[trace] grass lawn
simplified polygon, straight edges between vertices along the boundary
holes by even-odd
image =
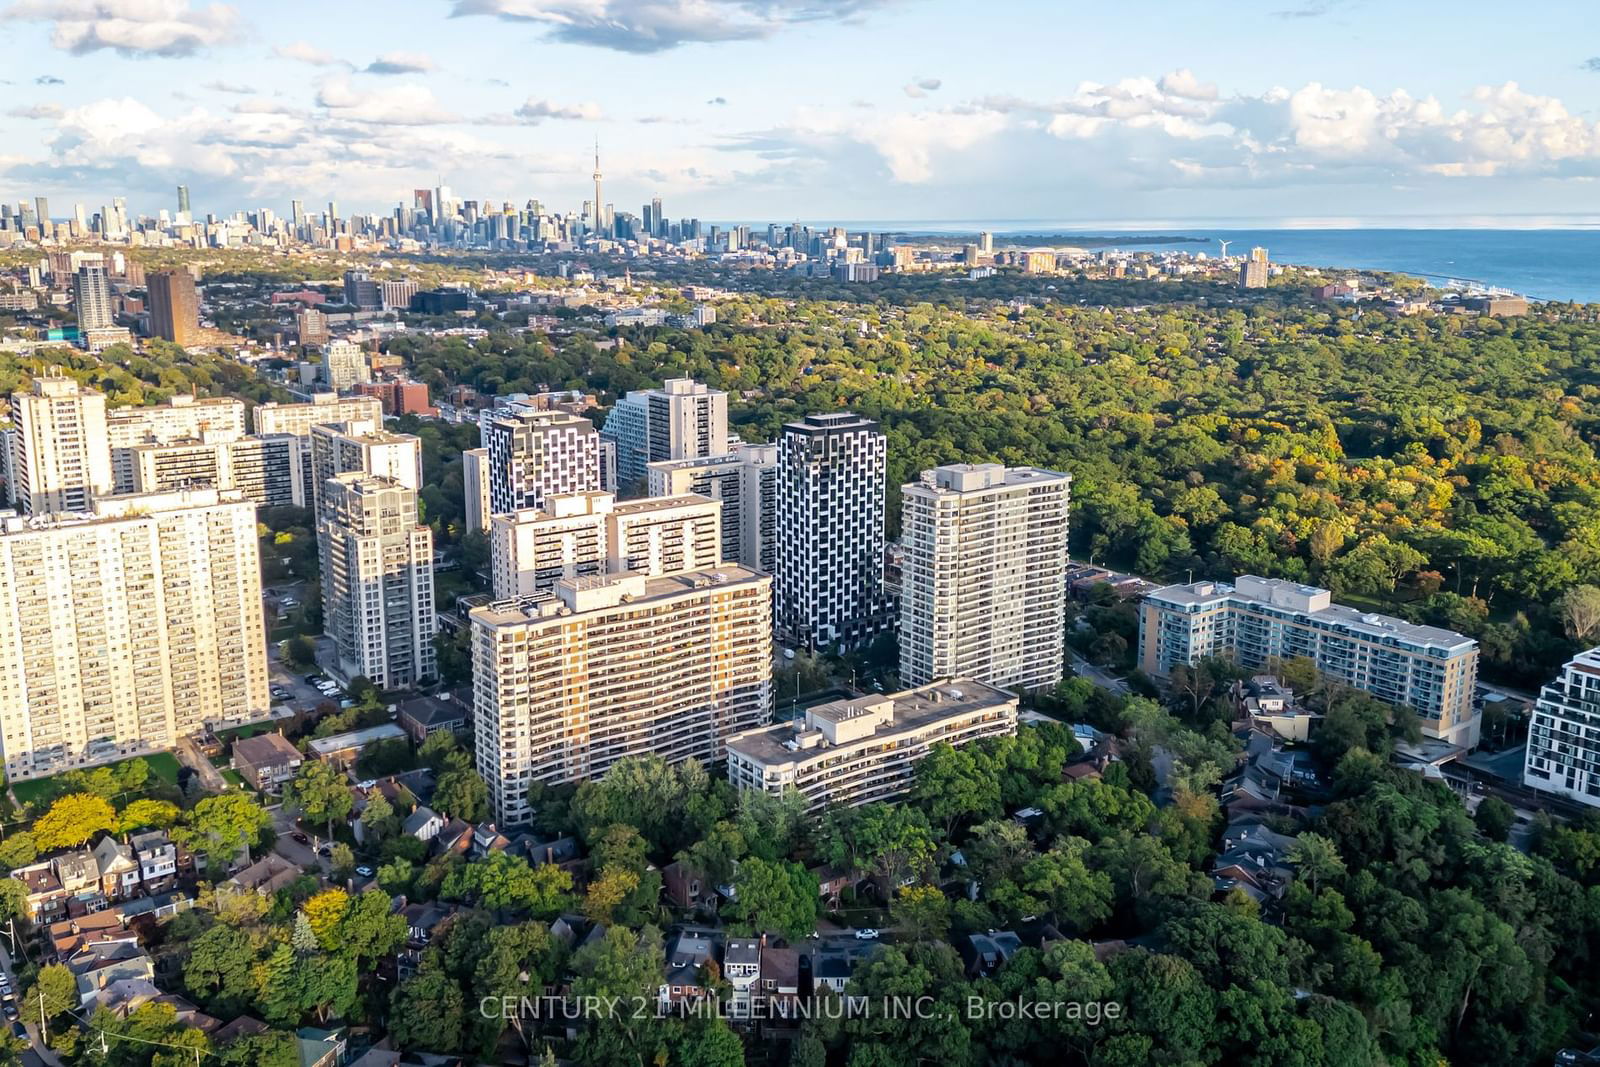
[[[171,752],[158,752],[139,757],[145,761],[152,777],[172,785],[176,785],[180,764]],[[56,776],[13,783],[12,789],[20,803],[26,804],[36,802],[54,791]],[[127,761],[106,765],[116,769]],[[98,768],[91,767],[84,770],[93,770]]]
[[[241,775],[237,771],[230,769],[223,769],[221,773],[225,780],[235,787],[243,789],[246,788],[245,782]]]
[[[247,725],[225,730],[217,731],[216,735],[219,739],[228,740],[237,740],[271,732],[277,727],[276,719]]]

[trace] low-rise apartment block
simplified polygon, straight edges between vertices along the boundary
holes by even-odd
[[[1147,594],[1140,607],[1139,667],[1152,677],[1165,677],[1177,664],[1191,665],[1209,656],[1225,656],[1254,671],[1274,659],[1309,658],[1322,673],[1398,707],[1410,708],[1420,717],[1424,734],[1469,749],[1478,745],[1481,716],[1474,703],[1479,643],[1463,634],[1332,603],[1330,591],[1284,580],[1245,575],[1230,583],[1205,581],[1164,587]]]
[[[855,806],[901,796],[911,788],[916,764],[940,741],[957,747],[981,738],[1016,733],[1018,699],[1011,693],[972,679],[953,679],[901,692],[834,701],[807,710],[802,720],[751,729],[727,740],[728,778],[735,787],[779,794],[792,787],[805,796],[813,813],[835,804]]]

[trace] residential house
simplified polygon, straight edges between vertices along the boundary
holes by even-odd
[[[836,993],[843,993],[853,973],[853,964],[848,954],[833,952],[821,952],[814,955],[811,968],[815,990],[820,993],[824,988]]]
[[[443,819],[429,807],[419,806],[402,822],[403,832],[424,842],[432,841],[440,832],[444,825]]]
[[[492,852],[504,851],[512,844],[511,839],[499,831],[493,822],[484,822],[473,828],[472,838],[469,848],[469,857],[473,859],[481,858]]]
[[[419,745],[428,735],[444,730],[459,734],[466,732],[470,706],[449,699],[423,696],[404,701],[399,705],[397,721],[400,726]]]
[[[139,866],[139,876],[145,894],[162,893],[171,889],[176,879],[178,867],[178,849],[164,831],[155,830],[131,836],[129,843]]]
[[[965,965],[968,975],[972,977],[985,977],[997,970],[1023,947],[1022,938],[1012,931],[990,931],[969,935],[958,942],[957,947]]]
[[[91,1009],[97,1005],[101,994],[114,983],[129,979],[154,980],[153,960],[136,944],[123,941],[88,944],[62,961],[76,979],[80,1008]]]
[[[794,1016],[800,999],[800,951],[793,948],[776,948],[769,945],[763,947],[760,960],[759,995],[764,1003],[764,1015],[768,1018],[785,1018]]]
[[[304,759],[301,753],[278,731],[235,740],[230,764],[252,787],[263,792],[278,792],[284,784],[295,776]]]
[[[100,890],[109,900],[125,900],[137,894],[140,886],[139,864],[130,847],[107,835],[91,850],[99,870]]]
[[[715,891],[698,873],[680,861],[673,861],[662,868],[663,888],[668,901],[672,906],[682,909],[693,909],[715,898]]]
[[[55,922],[65,916],[67,895],[50,861],[46,861],[14,870],[11,875],[23,883],[26,891],[26,902],[30,920],[37,926]]]
[[[440,829],[433,839],[432,851],[437,855],[453,853],[465,855],[472,844],[474,827],[460,818],[450,818]]]
[[[715,966],[716,944],[712,935],[685,931],[676,934],[667,944],[663,981],[659,988],[658,997],[661,1008],[665,1010],[702,999],[710,993],[708,986],[708,964]]]
[[[766,939],[764,935],[761,939],[739,938],[729,938],[725,947],[721,974],[731,987],[731,1007],[734,1015],[742,1017],[750,1014],[752,996],[759,983],[762,952]]]
[[[238,1017],[227,1023],[211,1035],[213,1046],[224,1047],[244,1037],[260,1034],[271,1029],[263,1022],[247,1015]]]
[[[830,910],[838,907],[842,893],[854,886],[855,880],[849,873],[829,865],[823,865],[810,869],[811,874],[818,880],[819,895],[826,903]]]
[[[569,835],[548,840],[539,840],[532,835],[525,835],[519,837],[514,844],[512,851],[524,854],[532,866],[555,865],[573,875],[576,881],[583,874],[584,854],[578,839]]]
[[[1255,819],[1245,818],[1232,821],[1224,831],[1219,853],[1212,863],[1211,871],[1215,891],[1222,896],[1237,889],[1261,905],[1279,901],[1293,880],[1294,871],[1286,856],[1296,841],[1294,837],[1276,833]]]
[[[348,1046],[344,1028],[326,1030],[308,1027],[297,1030],[297,1048],[299,1059],[299,1067],[342,1067],[348,1061]]]
[[[240,891],[254,891],[263,896],[270,896],[297,879],[302,873],[299,867],[274,853],[269,853],[239,872],[223,884],[232,889]]]
[[[406,920],[408,933],[406,942],[396,954],[396,972],[399,980],[405,980],[416,972],[423,953],[431,942],[434,932],[441,923],[455,914],[457,910],[453,905],[433,902],[406,903],[404,897],[398,897],[399,905],[397,913]]]
[[[66,958],[91,945],[121,941],[137,945],[138,939],[136,934],[128,930],[123,918],[116,910],[109,909],[77,918],[66,918],[50,924],[45,928],[46,963]]]

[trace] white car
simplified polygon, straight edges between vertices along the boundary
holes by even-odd
[[[866,941],[877,940],[880,935],[878,930],[873,928],[865,928],[854,931],[854,938],[861,941]]]

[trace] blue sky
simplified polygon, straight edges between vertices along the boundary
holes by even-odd
[[[1373,0],[1174,0],[1117,5],[999,0],[358,0],[207,3],[188,0],[0,0],[7,55],[0,86],[0,197],[49,196],[57,216],[125,194],[134,212],[173,207],[173,186],[188,183],[197,212],[339,200],[341,210],[386,210],[441,175],[460,197],[577,207],[588,194],[593,140],[601,141],[608,199],[626,211],[659,194],[672,215],[718,219],[1047,220],[1124,223],[1543,216],[1594,213],[1600,161],[1600,37],[1584,4],[1546,1],[1530,19],[1499,3],[1382,3]]]

